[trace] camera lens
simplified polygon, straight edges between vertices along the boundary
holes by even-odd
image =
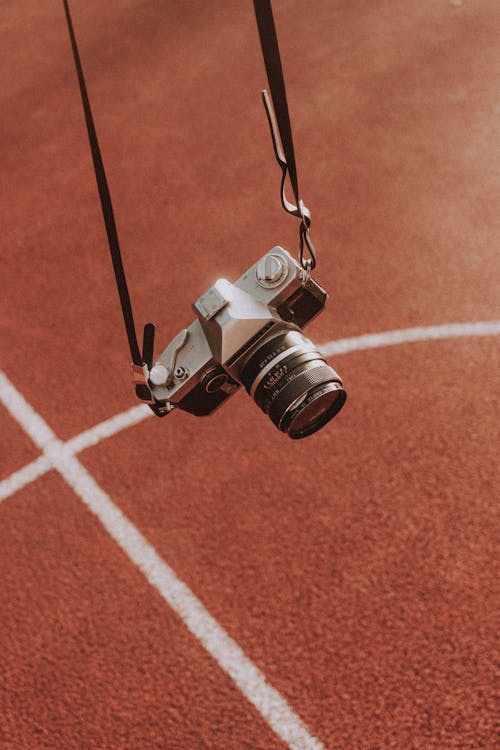
[[[259,407],[266,413],[277,427],[294,439],[306,437],[319,429],[338,413],[347,398],[339,376],[327,363],[311,342],[298,331],[276,325],[244,362],[240,375],[242,382]]]

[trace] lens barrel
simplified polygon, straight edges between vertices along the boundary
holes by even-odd
[[[319,429],[338,413],[347,398],[339,376],[326,362],[321,354],[307,338],[299,331],[277,325],[249,356],[241,369],[240,378],[247,391],[254,399],[256,403],[278,428],[294,439],[306,437]]]

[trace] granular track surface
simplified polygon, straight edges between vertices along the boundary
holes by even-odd
[[[1,750],[147,749],[468,749],[495,748],[495,622],[498,473],[499,276],[500,10],[493,0],[406,3],[399,0],[303,3],[275,0],[274,7],[288,92],[302,194],[313,215],[312,235],[318,250],[317,280],[332,294],[327,308],[306,331],[327,352],[349,391],[345,408],[327,427],[304,441],[291,441],[277,431],[244,393],[238,393],[210,418],[200,420],[181,412],[158,421],[133,400],[127,349],[96,190],[62,4],[29,2],[3,4],[1,91],[2,284],[0,330],[0,746]],[[159,349],[192,320],[191,303],[221,275],[233,281],[276,243],[295,253],[298,226],[278,207],[279,176],[259,95],[265,79],[251,3],[155,2],[124,0],[103,4],[72,2],[73,18],[109,181],[137,323],[156,322]],[[363,335],[396,331],[377,342]]]

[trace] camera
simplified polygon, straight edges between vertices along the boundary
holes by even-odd
[[[340,377],[327,363],[312,342],[303,335],[302,330],[325,306],[327,294],[283,247],[276,246],[270,250],[234,283],[219,278],[193,305],[197,318],[187,329],[183,329],[168,345],[150,369],[146,368],[147,383],[157,414],[167,413],[177,407],[199,417],[209,415],[242,386],[278,429],[295,439],[306,437],[324,426],[343,406],[347,396]]]

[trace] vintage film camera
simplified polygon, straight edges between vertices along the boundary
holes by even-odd
[[[322,310],[328,295],[283,248],[275,246],[233,284],[221,278],[194,303],[193,307],[198,317],[188,329],[183,329],[168,345],[151,369],[145,371],[154,410],[161,415],[177,407],[198,416],[209,415],[242,385],[276,427],[295,439],[306,437],[326,424],[343,406],[347,396],[340,377],[325,361],[322,355],[302,333],[302,328]]]

